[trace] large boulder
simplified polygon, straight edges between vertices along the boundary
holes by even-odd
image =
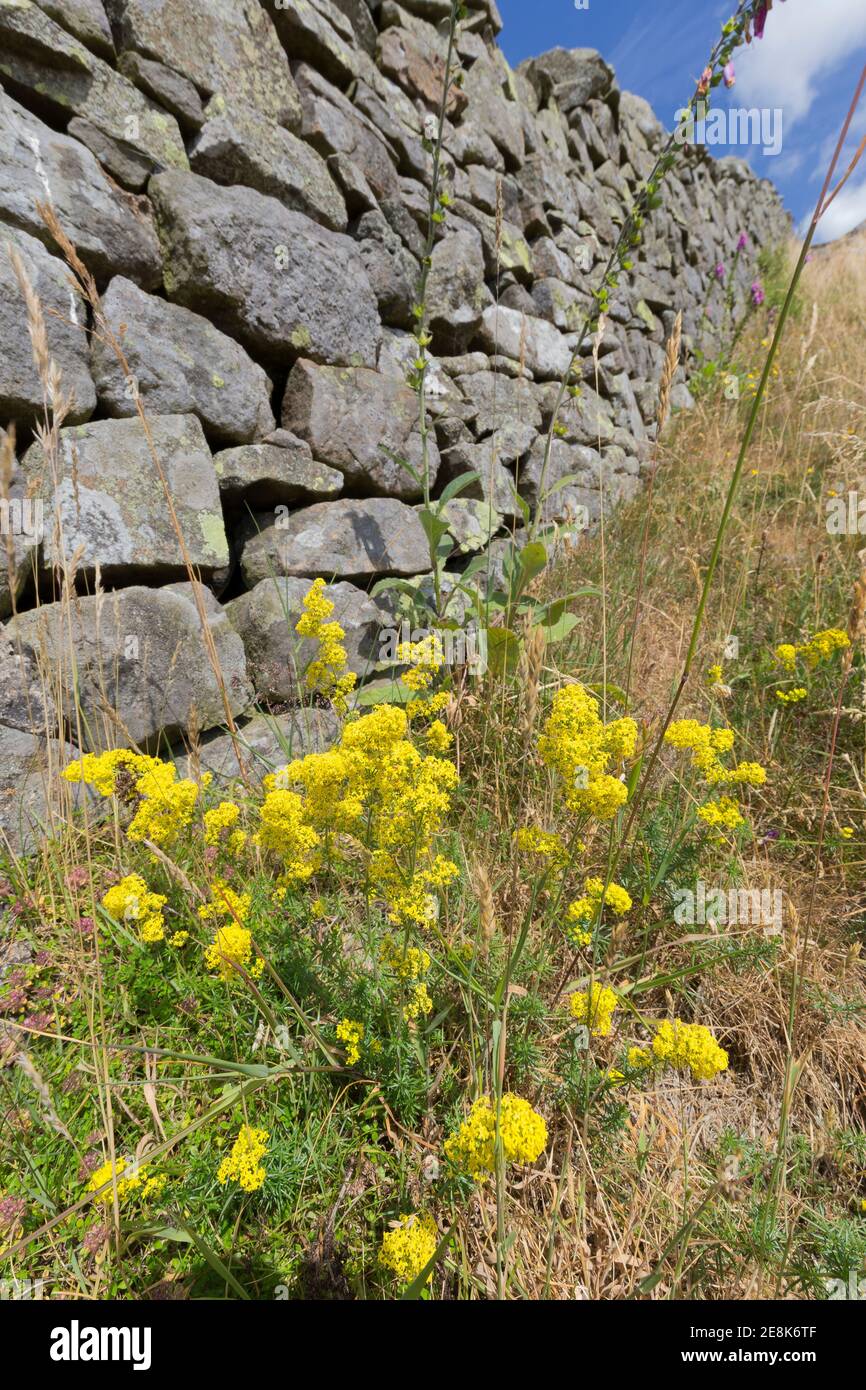
[[[115,68],[92,53],[31,0],[0,0],[0,72],[18,90],[52,108],[61,119],[76,118],[74,133],[87,144],[118,180],[139,190],[154,169],[165,167],[188,167],[183,141],[175,118],[157,106]]]
[[[7,627],[0,630],[0,726],[5,726],[36,734],[56,726],[56,713],[51,689],[45,681],[32,652],[13,641]]]
[[[102,280],[118,273],[127,275],[145,288],[153,288],[160,280],[161,262],[158,240],[146,207],[120,189],[107,178],[93,154],[78,141],[57,132],[19,106],[0,90],[0,219],[21,228],[51,247],[53,242],[36,205],[52,202],[60,223],[84,262]]]
[[[345,231],[348,219],[345,202],[322,157],[313,147],[283,127],[251,108],[229,102],[220,95],[211,101],[206,112],[206,122],[190,148],[190,164],[195,171],[221,184],[242,184],[278,199],[287,207],[303,213],[332,230]]]
[[[169,172],[154,176],[149,185],[165,256],[164,282],[169,299],[200,310],[256,353],[276,362],[290,361],[301,354],[318,361],[374,366],[381,332],[376,301],[356,246],[347,236],[329,231],[273,198],[244,187],[223,187],[195,174]]]
[[[10,256],[11,247],[17,252],[31,285],[42,305],[49,353],[62,372],[64,390],[72,392],[73,402],[67,419],[71,424],[88,420],[95,407],[96,394],[88,363],[88,349],[83,310],[70,290],[68,269],[63,261],[49,254],[41,242],[25,232],[7,225],[0,227],[0,344],[0,420],[27,420],[42,412],[45,392],[34,362],[25,299]]]
[[[571,361],[571,349],[554,325],[543,319],[530,316],[517,310],[497,305],[484,310],[478,338],[484,349],[491,354],[500,353],[525,364],[533,375],[540,380],[559,379],[565,374]]]
[[[410,96],[433,111],[440,107],[446,75],[445,58],[438,44],[430,41],[419,26],[413,33],[402,27],[391,26],[385,29],[378,37],[378,63],[382,72],[401,85]],[[447,96],[446,111],[453,119],[466,107],[467,97],[462,88],[452,83]],[[439,37],[433,32],[434,40]]]
[[[105,420],[61,430],[56,459],[47,458],[40,442],[34,443],[22,459],[22,470],[33,497],[44,504],[42,563],[47,570],[75,559],[78,569],[91,575],[98,566],[105,581],[129,582],[132,577],[167,580],[185,573],[183,553],[173,525],[160,474],[161,467],[191,563],[206,577],[224,579],[229,559],[216,474],[200,422],[194,415],[174,415],[149,418],[149,427],[158,467],[140,419]]]
[[[434,249],[426,293],[430,327],[435,351],[456,355],[464,351],[480,324],[486,300],[484,256],[481,235],[473,228],[466,226],[444,236]]]
[[[341,85],[349,83],[359,72],[359,57],[355,50],[356,42],[355,34],[350,22],[333,0],[302,0],[302,3],[283,4],[274,9],[274,19],[279,35],[290,58],[310,62],[331,80]]]
[[[295,130],[300,118],[299,99],[286,56],[275,33],[270,10],[255,0],[208,0],[204,6],[196,0],[112,0],[112,10],[118,17],[119,49],[130,49],[179,71],[208,96],[221,93],[251,106]]]
[[[327,367],[302,359],[296,362],[289,376],[282,406],[282,424],[309,444],[315,458],[341,471],[351,489],[366,493],[383,493],[410,501],[424,495],[418,479],[422,471],[422,450],[416,394],[402,381],[369,369]],[[432,429],[428,433],[428,462],[431,488],[437,475],[440,457]],[[417,477],[401,466],[397,458],[406,460]]]
[[[226,604],[227,616],[244,642],[248,672],[258,699],[268,702],[296,702],[307,697],[305,675],[310,662],[318,656],[320,645],[317,640],[300,638],[294,628],[303,611],[303,599],[310,587],[309,579],[280,577],[263,579],[249,592]],[[334,604],[333,620],[343,626],[348,669],[361,678],[373,674],[379,668],[380,632],[389,622],[388,615],[365,593],[350,583],[341,582],[328,586],[325,596]]]
[[[302,499],[313,501],[336,496],[343,490],[343,474],[315,460],[308,444],[285,429],[274,431],[267,441],[239,446],[221,451],[213,456],[221,494],[230,505],[242,503],[244,507],[262,508],[295,502]]]
[[[132,50],[126,50],[121,55],[118,66],[121,72],[132,82],[161,106],[174,115],[181,129],[185,132],[197,131],[204,122],[204,107],[196,87],[184,75],[157,61],[145,58]]]
[[[518,70],[528,78],[541,102],[546,103],[553,99],[566,116],[570,116],[594,98],[607,95],[614,83],[613,71],[596,50],[585,48],[572,49],[556,48],[519,65]]]
[[[542,416],[537,392],[532,382],[523,377],[510,377],[487,369],[459,376],[456,383],[465,398],[464,416],[479,437],[484,437],[510,423],[525,425],[537,430],[542,426]]]
[[[92,366],[101,405],[113,417],[136,414],[136,390],[149,414],[197,414],[207,434],[216,442],[226,444],[251,441],[269,433],[275,424],[270,404],[271,382],[263,369],[234,341],[194,311],[146,293],[120,275],[112,280],[102,302],[107,321],[123,347],[132,380],[125,375],[112,347],[97,334],[93,339]]]
[[[31,578],[35,577],[43,528],[43,513],[38,499],[29,496],[26,482],[19,467],[13,465],[11,476],[3,482],[0,491],[0,619],[8,616],[24,593]]]
[[[394,498],[373,498],[365,500],[339,499],[304,508],[287,517],[256,518],[260,528],[241,543],[241,566],[246,584],[250,588],[271,575],[322,576],[365,584],[378,576],[419,574],[429,569],[429,546],[421,523],[413,508]]]
[[[77,37],[91,49],[103,57],[112,58],[114,54],[114,45],[111,29],[102,0],[37,0],[39,7]]]
[[[135,743],[152,749],[190,729],[205,730],[225,721],[226,701],[234,716],[247,707],[253,694],[247,678],[243,644],[212,594],[199,585],[220,675],[213,670],[190,583],[164,588],[132,587],[101,595],[50,604],[18,616],[6,628],[12,642],[38,660],[58,698],[58,719],[79,732],[83,746],[97,750]]]
[[[60,773],[78,754],[78,750],[65,742],[0,724],[0,848],[16,853],[30,852],[48,835],[62,827],[70,812],[83,802],[88,793],[84,789],[72,787],[61,779]]]
[[[540,434],[526,459],[517,468],[517,485],[519,493],[545,521],[577,521],[583,530],[600,516],[600,500],[599,491],[602,465],[600,455],[588,446],[573,444],[557,437],[552,440],[546,463],[547,439]]]

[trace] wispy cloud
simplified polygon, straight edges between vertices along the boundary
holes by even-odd
[[[816,242],[833,241],[866,221],[866,174],[856,183],[852,182],[847,185],[832,203],[819,224]],[[806,217],[801,230],[804,234],[810,218]]]
[[[858,47],[866,49],[866,3],[862,0],[820,0],[820,4],[791,0],[786,4],[775,4],[768,20],[765,40],[753,43],[740,54],[737,63],[737,103],[784,108],[787,131],[808,116],[820,92],[822,83],[847,61]]]

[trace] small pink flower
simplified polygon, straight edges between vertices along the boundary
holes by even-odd
[[[751,287],[751,293],[754,306],[758,307],[765,301],[765,293],[759,281],[755,281]]]
[[[726,269],[724,264],[720,262],[715,266],[715,276],[720,281],[724,281],[726,274]]]
[[[708,93],[713,74],[711,68],[708,67],[704,69],[698,85],[698,94],[703,95]]]
[[[735,85],[736,77],[735,67],[733,62],[729,61],[725,66],[723,70],[723,74],[725,86],[730,89]]]
[[[741,232],[737,244],[737,251],[741,252],[747,248],[748,240],[747,235]]]

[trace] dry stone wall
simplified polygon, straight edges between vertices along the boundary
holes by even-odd
[[[301,708],[304,653],[287,638],[310,577],[325,576],[346,631],[350,665],[362,676],[377,671],[377,635],[389,612],[366,591],[382,576],[424,577],[428,547],[416,512],[422,489],[393,456],[420,462],[416,397],[406,382],[430,182],[429,126],[443,87],[446,0],[0,0],[0,426],[15,425],[16,462],[4,485],[4,542],[0,558],[0,823],[15,844],[45,815],[50,769],[73,748],[130,742],[161,749],[224,724],[227,703],[254,755],[274,759],[287,739],[306,745],[328,739],[328,713]],[[449,505],[457,570],[485,534],[520,524],[513,491],[538,506],[544,434],[598,270],[665,134],[645,101],[622,90],[598,53],[557,49],[511,70],[495,41],[502,24],[494,0],[470,0],[457,45],[465,77],[449,98],[443,157],[452,202],[433,254],[427,299],[431,313],[430,466],[435,490],[472,467],[484,482]],[[714,161],[698,150],[678,163],[628,281],[614,295],[596,372],[586,350],[584,389],[555,445],[548,482],[576,475],[542,505],[550,521],[632,496],[646,467],[664,339],[682,309],[688,345],[698,345],[708,274],[744,231],[752,248],[780,241],[790,229],[776,192],[736,159]],[[35,437],[44,399],[9,247],[15,248],[45,311],[50,352],[73,399],[54,459]],[[96,280],[109,324],[122,341],[129,372],[95,334],[39,211],[48,201]],[[237,771],[232,745],[213,734],[201,754],[218,773]],[[159,473],[167,480],[201,592],[192,590]],[[157,470],[135,407],[141,396],[161,465]],[[216,649],[227,684],[220,692],[207,650]],[[751,275],[744,257],[736,294],[745,296]],[[59,585],[74,572],[74,599]],[[690,403],[682,381],[674,401]]]

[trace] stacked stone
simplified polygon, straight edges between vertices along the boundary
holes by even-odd
[[[225,723],[227,702],[258,756],[278,755],[275,730],[303,741],[327,737],[327,717],[300,712],[304,653],[289,639],[309,580],[324,575],[348,637],[349,663],[362,679],[378,672],[377,634],[389,612],[366,591],[383,575],[422,580],[429,566],[416,476],[421,455],[416,396],[407,384],[416,296],[426,235],[431,159],[425,136],[442,95],[448,0],[0,0],[0,425],[14,425],[18,459],[7,491],[0,568],[0,821],[14,841],[45,811],[47,767],[68,755],[70,737],[86,747],[130,743],[159,749]],[[435,492],[471,468],[480,482],[449,504],[456,570],[486,538],[523,524],[519,497],[537,506],[545,433],[598,273],[666,134],[644,101],[619,89],[611,68],[592,50],[555,50],[511,70],[495,41],[502,24],[494,0],[472,0],[456,46],[465,77],[449,98],[442,149],[451,205],[436,242],[430,275],[429,468]],[[752,248],[782,241],[790,227],[775,190],[736,159],[713,160],[698,150],[677,164],[629,277],[614,296],[596,367],[586,346],[583,389],[555,443],[545,490],[572,474],[542,505],[550,522],[632,497],[647,459],[664,340],[679,309],[692,347],[702,337],[708,276],[744,231]],[[73,398],[55,458],[46,456],[36,436],[44,404],[9,246],[15,247],[44,308],[50,351]],[[49,202],[97,284],[115,343],[96,333],[37,207]],[[72,617],[58,594],[63,571],[76,573]],[[233,756],[219,738],[209,745],[214,766],[231,770]],[[254,710],[261,704],[284,711],[268,729]],[[221,692],[208,654],[215,647],[227,683]],[[735,292],[742,303],[750,279],[745,258]],[[187,581],[184,548],[202,586],[199,595]],[[40,503],[42,528],[19,524]],[[150,439],[136,414],[139,398],[149,419]]]

